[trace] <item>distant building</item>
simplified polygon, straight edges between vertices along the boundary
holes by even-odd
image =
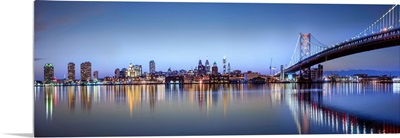
[[[340,79],[338,74],[331,74],[327,77],[326,81],[331,82],[340,82]]]
[[[93,75],[93,79],[94,81],[98,81],[98,71],[94,71]]]
[[[249,82],[253,83],[258,84],[266,83],[266,79],[261,77],[256,77],[254,78],[249,80]]]
[[[117,78],[119,78],[120,74],[120,69],[118,67],[116,70],[115,68],[115,73],[114,77]]]
[[[213,65],[212,70],[212,74],[213,76],[217,76],[218,74],[218,68],[216,62],[214,62]]]
[[[193,70],[189,70],[187,73],[187,75],[192,76],[194,75],[194,71]]]
[[[155,68],[155,64],[154,60],[151,60],[149,64],[149,73],[151,74],[155,74],[156,70]]]
[[[69,62],[71,63],[68,63],[68,81],[74,81],[75,79],[75,64],[73,62]]]
[[[382,83],[393,83],[392,77],[386,76],[388,75],[384,75],[380,77],[379,78],[379,82]]]
[[[125,68],[124,68],[122,69],[121,69],[120,73],[119,78],[126,78],[127,76],[127,71],[129,71]]]
[[[233,70],[232,74],[236,76],[240,76],[241,74],[241,70]]]
[[[197,74],[200,75],[205,75],[206,73],[206,69],[204,65],[203,65],[201,60],[199,60]]]
[[[229,64],[228,62],[228,74],[232,73],[231,72],[230,62]]]
[[[90,81],[91,79],[91,63],[89,62],[83,62],[85,63],[81,63],[81,81]]]
[[[205,66],[205,68],[206,74],[210,75],[211,73],[211,67],[210,67],[208,59],[206,59]]]
[[[357,83],[358,82],[365,82],[363,83],[368,82],[368,75],[366,74],[356,74],[352,75],[355,77]]]
[[[133,67],[134,77],[137,77],[142,76],[142,66],[140,65],[134,65]]]
[[[135,74],[132,63],[131,62],[128,68],[126,73],[126,77],[135,77]]]
[[[280,76],[280,80],[283,81],[287,81],[285,79],[285,75],[284,66],[282,65],[281,64],[280,73],[281,71]]]
[[[259,77],[260,74],[257,72],[253,72],[249,71],[245,73],[244,74],[244,80],[247,81],[248,81],[254,78]]]
[[[310,78],[311,76],[311,79],[313,82],[322,81],[323,75],[323,66],[320,64],[319,63],[317,68],[312,68],[310,74],[311,74]]]
[[[173,76],[173,69],[172,71],[171,67],[169,67],[166,73],[167,76]]]
[[[224,55],[223,60],[223,74],[226,74],[226,57]]]
[[[187,71],[183,69],[182,68],[179,72],[179,75],[186,75],[187,73]]]
[[[54,66],[50,63],[46,63],[44,66],[44,82],[45,84],[50,83],[51,83],[54,78]]]

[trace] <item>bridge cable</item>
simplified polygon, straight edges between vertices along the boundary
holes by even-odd
[[[299,45],[301,35],[299,35],[298,40],[296,43],[296,45],[294,51],[292,55],[291,60],[289,64],[290,67],[291,65],[296,64],[293,62],[299,62],[297,61],[293,61],[296,55],[297,47],[299,46],[298,43]]]

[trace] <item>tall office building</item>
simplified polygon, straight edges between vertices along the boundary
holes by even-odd
[[[73,62],[69,62],[71,63],[68,63],[68,81],[74,81],[75,79],[75,64]]]
[[[197,72],[198,70],[197,74],[200,75],[205,75],[206,73],[205,66],[203,65],[201,60],[200,59],[198,64],[198,68]]]
[[[89,62],[83,62],[85,63],[81,63],[81,81],[90,81],[91,79],[91,63]]]
[[[206,59],[205,66],[206,75],[207,74],[211,74],[211,67],[210,67],[208,59]]]
[[[213,77],[214,76],[218,75],[218,68],[216,62],[213,63],[212,72]]]
[[[129,71],[125,68],[124,68],[122,69],[121,69],[119,77],[122,78],[126,78],[127,76],[127,72]]]
[[[228,62],[228,74],[232,73],[231,72],[230,62],[229,64]]]
[[[114,76],[115,78],[119,78],[120,74],[120,69],[118,68],[116,68],[114,73],[115,75]]]
[[[223,60],[223,74],[226,74],[226,57],[224,55]]]
[[[280,76],[280,80],[283,81],[285,80],[285,76],[284,67],[282,64],[281,66],[280,73],[281,71]]]
[[[127,75],[125,76],[130,77],[135,77],[135,74],[132,63],[131,62],[127,71]]]
[[[51,83],[54,78],[54,66],[50,63],[46,63],[44,66],[44,83]]]
[[[155,74],[156,70],[155,72],[156,68],[155,70],[155,64],[154,60],[151,60],[149,64],[149,73],[151,74]]]
[[[94,71],[93,75],[93,79],[94,81],[98,81],[98,71]]]
[[[310,75],[312,81],[316,82],[318,81],[322,81],[323,75],[323,65],[319,64],[318,64],[317,68],[311,68],[310,73],[311,77]]]
[[[134,76],[137,77],[142,75],[142,66],[140,65],[133,65],[132,70],[133,68]]]

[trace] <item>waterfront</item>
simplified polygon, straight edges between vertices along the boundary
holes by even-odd
[[[158,135],[198,135],[265,134],[315,134],[396,133],[400,133],[400,83],[351,83],[297,84],[293,83],[287,84],[277,84],[231,84],[209,85],[196,84],[190,85],[129,85],[85,86],[51,86],[34,88],[34,106],[35,136],[113,136]]]

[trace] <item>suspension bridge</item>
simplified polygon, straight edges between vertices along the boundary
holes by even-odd
[[[389,9],[386,13],[373,23],[364,30],[359,33],[353,37],[335,45],[328,46],[318,41],[313,35],[309,34],[300,34],[290,61],[286,67],[281,66],[281,70],[273,76],[280,76],[280,80],[285,80],[285,73],[293,74],[294,73],[299,72],[300,78],[302,80],[305,73],[309,80],[310,79],[311,67],[317,64],[334,59],[362,52],[379,49],[396,46],[400,46],[400,8],[397,3]]]

